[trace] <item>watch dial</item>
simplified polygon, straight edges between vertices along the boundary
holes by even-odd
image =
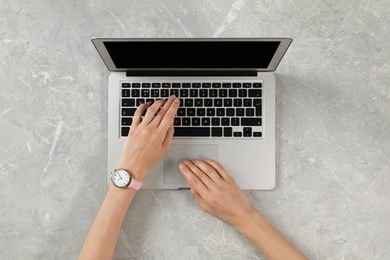
[[[121,169],[119,170],[118,170],[113,173],[112,180],[113,184],[118,187],[124,187],[128,185],[130,181],[130,177],[127,171]]]

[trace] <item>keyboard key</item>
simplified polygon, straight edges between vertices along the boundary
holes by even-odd
[[[217,108],[217,110],[215,111],[217,111],[216,115],[220,117],[225,116],[225,109],[223,108]]]
[[[182,118],[182,125],[185,126],[190,125],[191,120],[189,119],[191,118],[187,118],[186,116],[186,118]]]
[[[239,89],[239,97],[247,97],[247,90],[245,89]]]
[[[219,126],[220,124],[220,118],[215,118],[215,117],[211,119],[212,121],[212,126]]]
[[[217,97],[218,93],[216,89],[210,89],[209,92],[209,97]]]
[[[190,97],[198,97],[198,89],[190,89]]]
[[[167,89],[161,89],[161,97],[169,97],[169,90]]]
[[[134,97],[140,97],[140,90],[138,89],[132,89],[131,92],[131,96]]]
[[[200,88],[201,86],[201,84],[199,83],[192,83],[192,87],[195,88]]]
[[[262,90],[260,89],[250,89],[248,92],[248,96],[251,97],[261,97],[262,95]]]
[[[130,83],[122,83],[122,88],[130,88]]]
[[[189,96],[188,91],[188,89],[180,89],[180,97],[188,97]],[[183,85],[184,87],[184,82]]]
[[[170,95],[176,95],[174,96],[179,97],[179,90],[177,89],[170,89]]]
[[[211,86],[211,84],[209,83],[202,83],[202,88],[210,88]]]
[[[246,88],[251,88],[252,87],[252,83],[243,83],[243,87]]]
[[[233,101],[232,99],[224,99],[224,106],[227,107],[232,107],[233,103],[232,105]]]
[[[206,89],[200,89],[199,94],[200,97],[208,97],[208,90]]]
[[[243,129],[243,133],[244,137],[251,137],[252,135],[252,128],[250,127],[244,127]]]
[[[214,99],[214,106],[217,107],[222,107],[223,103],[222,105],[222,99]]]
[[[184,108],[179,108],[177,112],[177,115],[182,117],[186,116],[186,109]]]
[[[237,107],[241,107],[242,105],[242,99],[234,99],[234,106]]]
[[[224,137],[231,137],[232,135],[232,128],[230,127],[225,127],[224,130]]]
[[[145,102],[149,102],[151,106],[154,102],[155,100],[156,99],[148,98],[150,99],[146,99]]]
[[[181,118],[175,117],[174,120],[174,126],[180,126],[181,124]]]
[[[184,107],[193,107],[193,99],[185,99],[184,105],[186,106]]]
[[[229,126],[230,124],[230,118],[225,118],[227,117],[221,119],[223,120],[221,120],[222,122],[221,121],[222,126]]]
[[[142,88],[150,88],[150,83],[142,83]]]
[[[130,132],[130,127],[121,127],[121,136],[124,137],[128,136],[129,130]]]
[[[205,112],[206,114],[205,110],[206,112],[205,108],[197,108],[197,116],[205,116]]]
[[[231,118],[231,125],[234,126],[239,126],[240,121],[239,118]]]
[[[244,116],[244,108],[237,108],[236,111],[236,116]]]
[[[193,117],[192,120],[192,125],[195,126],[200,126],[200,118],[198,117]]]
[[[229,89],[229,97],[237,97],[237,89]]]
[[[223,88],[231,88],[231,83],[223,83],[222,87],[223,85]]]
[[[122,106],[126,107],[131,106],[135,106],[135,100],[133,99],[122,99]]]
[[[180,88],[181,87],[181,83],[172,83],[172,87],[175,88]]]
[[[207,107],[212,107],[213,105],[213,100],[211,99],[205,99],[204,102],[204,106]]]
[[[152,83],[152,87],[155,88],[161,88],[161,83]]]
[[[133,119],[131,118],[123,118],[121,119],[122,125],[127,126],[131,126]]]
[[[222,127],[212,127],[212,136],[215,137],[222,137]]]
[[[191,83],[182,83],[182,88],[190,88],[191,87]]]
[[[242,133],[240,132],[234,132],[234,137],[242,137]]]
[[[195,116],[195,108],[187,108],[187,116],[192,116],[190,117]]]
[[[244,99],[243,102],[244,107],[252,107],[252,99]]]
[[[233,88],[241,88],[241,83],[233,83]]]
[[[122,89],[122,97],[130,97],[130,90],[128,89]]]
[[[241,126],[261,126],[262,124],[262,119],[260,118],[241,118]]]
[[[261,99],[254,99],[253,102],[253,104],[255,108],[255,116],[262,116],[262,108],[261,103],[262,105]]]
[[[254,116],[255,110],[254,112],[254,108],[246,108],[246,114],[245,112],[246,116]]]
[[[145,103],[145,99],[141,99],[143,98],[139,99],[136,99],[136,105],[137,107],[143,103]]]
[[[261,88],[262,87],[262,83],[253,83],[253,88]]]
[[[234,116],[235,112],[234,114],[235,110],[234,108],[226,108],[226,116],[230,116],[230,117]]]
[[[171,87],[171,83],[162,83],[162,87],[165,88],[170,88]]]
[[[215,108],[207,108],[207,116],[212,117],[210,116],[215,116]]]
[[[160,90],[158,89],[152,89],[151,96],[152,97],[159,97],[160,95]]]
[[[175,127],[175,129],[174,136],[189,137],[193,136],[202,137],[210,137],[210,128],[208,127]]]
[[[141,97],[150,97],[150,90],[148,89],[142,89],[141,92]]]
[[[220,89],[219,92],[219,97],[227,97],[227,90],[225,89]]]
[[[253,136],[256,137],[261,137],[262,136],[262,132],[253,132]]]
[[[215,88],[221,88],[221,83],[212,83],[212,87]]]
[[[133,116],[136,110],[136,108],[122,108],[122,116]]]
[[[140,88],[141,84],[139,83],[133,83],[132,86],[132,88]]]
[[[195,99],[194,102],[195,107],[203,107],[203,99]]]
[[[210,118],[204,117],[202,119],[202,125],[205,126],[210,126]]]

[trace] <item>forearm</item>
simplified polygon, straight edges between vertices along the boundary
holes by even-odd
[[[252,242],[268,259],[307,259],[304,255],[285,239],[257,210],[253,208],[253,211],[247,221],[247,222],[237,226],[236,228]]]
[[[112,185],[108,192],[101,208],[90,230],[79,257],[79,259],[112,259],[120,229],[128,208],[136,192],[135,190],[129,189],[120,189]]]

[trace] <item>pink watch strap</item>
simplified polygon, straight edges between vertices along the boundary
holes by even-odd
[[[142,184],[143,183],[139,181],[134,179],[135,178],[131,178],[131,180],[128,186],[128,188],[130,188],[137,191],[139,190]]]

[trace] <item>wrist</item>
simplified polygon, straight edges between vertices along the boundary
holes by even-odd
[[[261,215],[257,210],[256,208],[251,205],[250,208],[243,213],[244,216],[240,218],[240,220],[236,222],[233,226],[241,233],[246,235],[247,231],[251,230],[256,222],[256,219]]]
[[[144,169],[138,165],[133,163],[120,161],[117,167],[117,169],[122,168],[126,169],[130,174],[132,178],[133,178],[138,181],[142,181],[148,170]]]

